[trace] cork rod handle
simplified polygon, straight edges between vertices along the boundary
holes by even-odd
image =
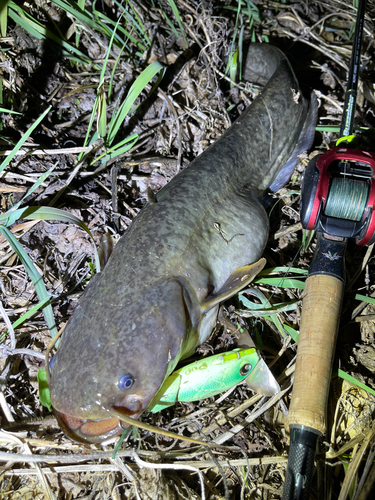
[[[326,426],[325,421],[326,410],[332,365],[335,349],[344,288],[344,283],[335,277],[328,275],[319,274],[308,277],[305,288],[305,295],[303,300],[301,324],[300,330],[294,383],[291,403],[288,418],[288,425],[300,425],[307,426],[323,434]]]

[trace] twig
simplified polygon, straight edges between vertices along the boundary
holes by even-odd
[[[58,200],[65,191],[75,177],[78,173],[80,169],[84,164],[86,160],[88,155],[102,147],[103,143],[103,139],[99,139],[98,141],[94,142],[91,146],[86,152],[81,161],[79,161],[62,188],[58,192],[48,206],[54,206]]]
[[[134,449],[132,457],[135,462],[136,462],[138,466],[147,468],[152,469],[157,469],[161,470],[165,469],[180,470],[188,470],[192,472],[196,472],[198,474],[201,486],[201,496],[202,500],[205,500],[205,496],[204,481],[203,475],[201,471],[195,467],[189,465],[171,464],[158,464],[146,462],[139,458]]]
[[[171,100],[165,93],[162,89],[158,89],[160,90],[158,91],[166,101],[168,104],[175,118],[176,126],[177,126],[178,144],[177,168],[177,173],[179,172],[181,167],[182,149],[182,137],[180,123],[178,115],[172,101]]]

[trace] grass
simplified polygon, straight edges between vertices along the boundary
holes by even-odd
[[[83,229],[92,237],[91,233],[85,224],[75,216],[65,211],[52,207],[42,207],[22,206],[27,198],[46,180],[49,175],[53,172],[54,168],[51,168],[39,177],[39,178],[19,201],[9,209],[0,215],[0,231],[20,259],[33,283],[40,302],[13,324],[14,328],[22,323],[31,316],[31,310],[33,313],[42,308],[46,322],[53,338],[56,335],[57,331],[50,301],[50,296],[47,291],[42,278],[32,261],[19,242],[8,228],[22,219],[33,220],[53,220],[70,223],[74,223],[78,225]],[[30,136],[36,129],[50,110],[50,106],[32,125],[16,144],[11,152],[0,165],[0,173],[4,171],[25,143]],[[95,257],[97,265],[99,271],[99,259],[95,249]]]
[[[249,0],[237,0],[237,7],[231,6],[226,6],[223,8],[236,13],[235,24],[226,70],[226,74],[229,74],[231,82],[242,81],[242,77],[243,57],[245,25],[246,23],[251,35],[251,42],[256,42],[256,37],[254,23],[261,24],[261,18],[259,8],[254,3]],[[268,43],[268,37],[264,35],[263,40]],[[231,88],[233,88],[233,84],[231,84]]]
[[[119,20],[115,23],[102,13],[94,9],[90,12],[85,9],[85,1],[74,2],[69,0],[55,0],[54,3],[75,19],[82,29],[91,29],[105,34],[109,39],[107,53],[101,68],[97,96],[92,113],[87,135],[86,143],[90,144],[98,138],[104,138],[105,152],[94,161],[112,159],[130,150],[138,139],[138,135],[132,135],[114,144],[115,139],[126,117],[136,109],[135,102],[156,75],[160,75],[153,88],[155,89],[163,76],[164,67],[156,61],[145,68],[132,85],[126,98],[118,107],[117,111],[112,115],[107,128],[106,88],[104,84],[109,56],[113,47],[121,49],[119,56],[126,50],[130,51],[128,43],[131,43],[143,52],[150,42],[139,18],[123,8]],[[43,220],[52,220],[77,224],[92,237],[91,233],[85,224],[72,214],[52,207],[37,207],[21,206],[26,198],[32,194],[47,178],[52,173],[53,167],[40,177],[17,204],[0,216],[0,230],[22,262],[35,286],[40,302],[35,311],[41,307],[53,338],[57,332],[47,291],[39,274],[27,254],[8,228],[20,219]],[[76,46],[69,44],[55,24],[56,34],[47,28],[24,9],[13,2],[3,2],[3,7],[0,12],[0,23],[3,37],[6,33],[8,16],[34,37],[41,39],[49,39],[61,47],[63,55],[69,58],[73,63],[92,64],[94,68],[100,68],[76,47],[79,45],[79,37],[76,38]],[[0,165],[0,173],[5,170],[51,109],[50,105],[25,133]],[[96,115],[97,119],[96,132],[89,138]],[[131,32],[127,31],[122,24],[124,20],[131,25]],[[99,259],[95,248],[96,267],[99,271]],[[29,317],[29,312],[18,321],[18,325]],[[4,112],[21,114],[1,107],[0,111]],[[139,39],[130,34],[134,31],[139,35]],[[111,97],[111,86],[107,97]],[[131,6],[130,11],[136,14]],[[136,56],[143,55],[138,52]]]
[[[91,163],[101,161],[106,162],[127,152],[135,145],[138,139],[138,135],[134,134],[113,144],[116,137],[125,120],[129,114],[134,112],[138,107],[135,103],[140,95],[144,91],[155,76],[159,74],[158,78],[150,92],[149,95],[157,88],[164,74],[164,67],[156,60],[146,67],[136,79],[130,88],[126,98],[122,103],[115,102],[115,110],[107,127],[107,99],[111,98],[112,83],[113,74],[116,67],[117,61],[112,70],[111,81],[107,92],[104,84],[108,61],[111,48],[115,40],[117,30],[124,16],[122,14],[115,26],[109,41],[109,49],[104,60],[97,89],[97,95],[91,115],[91,117],[86,136],[85,145],[91,144],[99,138],[104,138],[104,144],[105,152]],[[96,131],[92,133],[95,116],[96,118]],[[123,46],[119,56],[120,57],[122,51],[124,47]]]
[[[174,1],[172,0],[167,0],[169,5],[172,10],[172,11],[180,29],[180,33],[181,33],[186,45],[186,47],[190,47],[186,37],[179,11]],[[177,38],[181,37],[174,25],[165,12],[165,11],[162,6],[162,2],[158,2],[161,8],[163,14],[166,20],[172,31],[176,36]]]

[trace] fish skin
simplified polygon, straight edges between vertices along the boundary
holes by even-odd
[[[119,426],[100,427],[101,421],[116,422],[115,417],[122,413],[137,418],[147,407],[167,376],[172,372],[179,360],[190,355],[199,344],[206,340],[215,325],[219,301],[224,297],[223,286],[236,269],[259,260],[268,238],[268,218],[260,200],[266,189],[277,190],[288,180],[301,152],[312,145],[317,113],[316,99],[312,98],[309,105],[300,92],[298,83],[287,59],[277,48],[264,44],[252,44],[249,50],[244,77],[263,83],[269,80],[262,92],[226,132],[223,136],[166,185],[136,217],[131,226],[117,244],[104,270],[90,283],[68,323],[54,361],[50,382],[51,402],[66,433],[74,439],[97,443],[123,429]],[[119,379],[127,373],[135,378],[133,386],[125,392],[119,388]]]

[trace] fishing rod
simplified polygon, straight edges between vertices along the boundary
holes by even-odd
[[[301,221],[303,228],[317,231],[317,245],[306,282],[304,294],[292,399],[287,420],[290,431],[290,449],[282,500],[309,500],[317,440],[326,430],[326,412],[331,374],[345,285],[345,252],[348,239],[355,238],[358,245],[366,245],[375,242],[375,154],[365,151],[348,147],[354,138],[353,128],[366,0],[359,0],[353,47],[339,139],[336,143],[336,147],[311,160],[304,173],[301,189]]]

